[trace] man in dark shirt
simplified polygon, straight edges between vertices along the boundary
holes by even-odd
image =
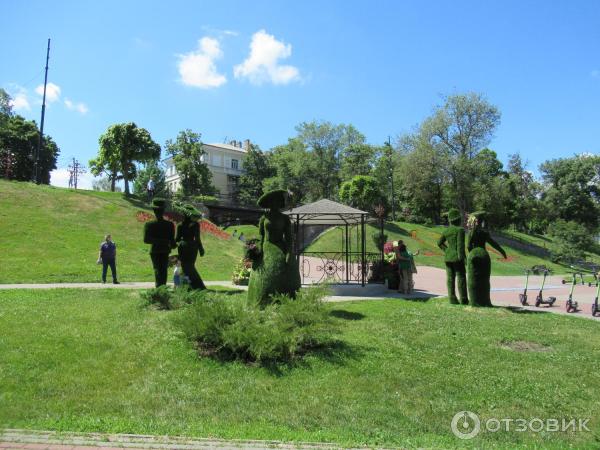
[[[105,241],[101,244],[99,252],[98,261],[102,263],[103,267],[102,274],[102,282],[106,284],[106,280],[107,270],[110,265],[113,280],[113,284],[121,284],[117,281],[116,262],[116,244],[113,242],[110,234],[105,235]]]
[[[152,262],[154,271],[156,287],[167,284],[168,258],[172,249],[176,247],[175,238],[175,231],[173,223],[164,219],[163,216],[166,206],[166,201],[162,199],[153,199],[152,206],[157,220],[151,221],[146,223],[144,229],[144,243],[151,244],[150,255]]]

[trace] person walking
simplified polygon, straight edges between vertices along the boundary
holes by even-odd
[[[100,247],[98,258],[98,264],[102,264],[102,282],[106,284],[106,278],[108,267],[110,267],[113,281],[113,284],[120,284],[117,279],[116,262],[116,244],[112,240],[111,234],[107,234],[104,241]]]
[[[151,202],[154,196],[155,192],[155,183],[153,179],[151,178],[150,178],[147,184],[147,190],[148,202]]]

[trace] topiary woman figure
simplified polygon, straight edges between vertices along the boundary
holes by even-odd
[[[490,295],[491,260],[485,247],[487,242],[506,258],[506,253],[498,243],[494,240],[486,229],[485,218],[486,214],[483,210],[472,214],[468,220],[468,225],[471,230],[468,236],[467,245],[469,252],[467,260],[468,290],[468,295],[471,306],[492,306]]]
[[[183,215],[183,221],[177,227],[176,239],[179,257],[184,274],[189,278],[191,289],[206,289],[206,288],[195,266],[197,255],[204,256],[204,249],[200,237],[200,227],[198,221],[203,215],[191,205],[187,204],[178,206],[177,211]]]
[[[291,222],[288,216],[279,211],[285,206],[287,192],[283,190],[267,192],[258,201],[258,205],[263,208],[267,208],[268,212],[261,217],[259,225],[260,240],[257,244],[256,258],[253,265],[254,269],[250,276],[248,292],[248,301],[264,306],[270,303],[272,294],[287,294],[293,297],[300,287],[300,276],[298,266],[292,252],[292,243]]]

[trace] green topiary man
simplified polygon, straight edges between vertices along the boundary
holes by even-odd
[[[262,306],[270,303],[272,294],[287,294],[293,297],[300,287],[301,281],[298,267],[292,251],[292,243],[291,222],[288,216],[279,211],[285,206],[287,192],[283,190],[267,192],[258,201],[258,206],[269,209],[261,218],[259,224],[260,241],[257,245],[255,263],[249,280],[248,301],[257,303]]]
[[[144,229],[144,243],[151,244],[150,255],[154,271],[156,288],[167,283],[168,262],[169,252],[176,246],[175,241],[174,226],[170,221],[166,221],[163,217],[167,202],[163,199],[155,198],[152,202],[152,206],[157,220],[151,221],[146,223]]]
[[[461,225],[461,219],[460,212],[454,208],[448,211],[448,216],[449,226],[442,234],[437,244],[445,253],[444,259],[446,267],[448,296],[451,304],[459,304],[455,290],[455,278],[458,278],[458,287],[460,303],[464,304],[468,304],[465,264],[465,232]]]

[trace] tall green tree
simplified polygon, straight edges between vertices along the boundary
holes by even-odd
[[[168,140],[165,145],[167,153],[171,155],[177,172],[180,176],[181,182],[181,191],[184,196],[207,195],[214,195],[216,190],[212,183],[212,174],[203,159],[206,154],[201,141],[201,134],[193,132],[190,128],[185,130],[180,131],[175,140]]]
[[[146,163],[159,160],[161,150],[160,145],[153,141],[150,134],[146,129],[137,127],[134,122],[111,125],[104,134],[100,136],[99,141],[100,148],[97,158],[89,162],[92,173],[97,176],[104,172],[108,173],[113,182],[113,187],[118,173],[122,177],[125,187],[125,194],[130,195],[129,182],[135,177],[137,172],[136,163]]]
[[[30,181],[33,177],[34,162],[33,158],[39,141],[39,129],[34,121],[28,121],[20,115],[3,115],[4,119],[0,127],[0,177],[23,181]],[[60,149],[49,135],[45,135],[38,162],[38,175],[40,184],[50,184],[50,172],[56,168],[56,162]]]
[[[371,174],[375,165],[377,150],[375,147],[365,143],[355,143],[357,144],[352,144],[343,149],[341,155],[341,161],[340,176],[342,181],[350,180],[355,176],[360,175],[367,176]]]
[[[397,164],[401,183],[397,183],[398,194],[405,208],[406,219],[436,223],[441,223],[444,206],[444,189],[447,184],[445,167],[446,159],[441,151],[433,145],[428,138],[418,132],[402,136],[399,141],[399,146],[403,156]]]
[[[540,168],[545,189],[543,199],[552,213],[554,218],[569,221],[574,221],[587,227],[589,231],[596,231],[599,225],[600,207],[600,155],[581,154],[570,158],[555,159],[543,163]]]
[[[432,116],[426,119],[421,126],[424,134],[429,137],[431,143],[444,152],[448,161],[446,165],[456,203],[462,214],[472,209],[472,190],[474,173],[472,159],[488,144],[500,122],[501,114],[497,107],[489,103],[482,94],[474,93],[447,96],[444,105],[436,109]]]
[[[238,200],[240,203],[248,205],[255,205],[257,201],[264,192],[263,184],[264,180],[269,178],[275,175],[275,170],[270,164],[269,158],[261,150],[259,146],[251,144],[243,163],[244,174],[240,177]]]
[[[274,175],[264,180],[263,185],[264,192],[279,189],[284,189],[291,193],[291,205],[294,206],[304,202],[308,195],[308,191],[307,187],[311,176],[311,169],[307,162],[310,156],[303,142],[296,138],[288,140],[287,144],[274,147],[270,153],[269,159],[271,167],[274,169]]]
[[[297,137],[305,146],[311,156],[306,162],[311,166],[311,177],[308,184],[309,196],[311,200],[317,200],[321,198],[335,198],[340,182],[341,155],[348,147],[365,143],[365,137],[354,126],[341,124],[335,125],[329,122],[314,122],[303,122],[296,127]]]

